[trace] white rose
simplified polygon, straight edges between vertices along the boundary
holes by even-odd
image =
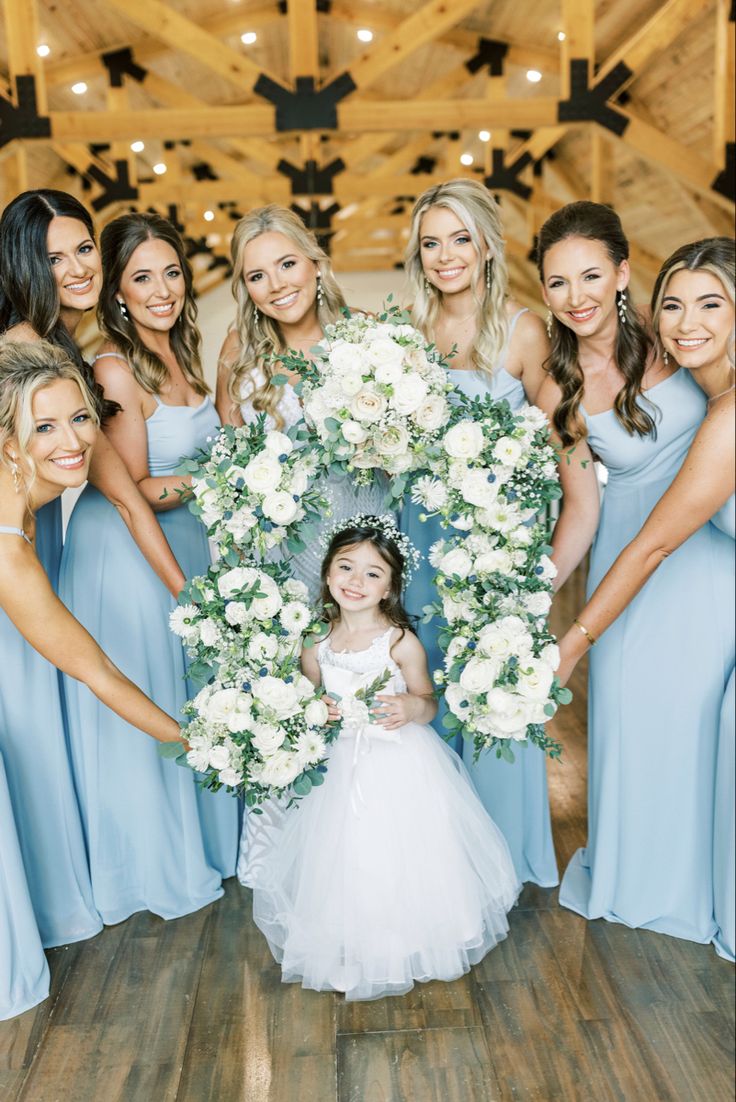
[[[446,689],[444,694],[447,705],[450,710],[461,719],[468,717],[471,712],[471,705],[467,698],[468,694],[458,683],[451,683]]]
[[[557,568],[550,558],[544,553],[540,558],[538,567],[534,572],[546,580],[551,580],[555,578],[557,574]]]
[[[460,676],[460,685],[467,692],[476,693],[487,692],[491,690],[498,675],[499,668],[497,663],[487,658],[480,658],[474,657],[467,663]]]
[[[375,367],[374,376],[377,382],[382,385],[389,385],[393,386],[402,376],[403,372],[401,362],[391,362],[384,364],[380,364]]]
[[[223,745],[217,745],[210,748],[208,756],[208,763],[209,767],[219,771],[220,770],[228,767],[230,763],[230,753],[228,748]]]
[[[404,361],[406,365],[416,371],[424,372],[428,365],[427,357],[423,348],[417,347],[407,347],[404,351]]]
[[[466,471],[459,486],[465,501],[475,506],[486,507],[492,505],[496,498],[497,490],[495,484],[495,477],[489,478],[493,473],[486,468],[473,468]]]
[[[328,715],[328,708],[322,699],[314,699],[305,707],[305,720],[308,726],[313,727],[322,727],[327,723]]]
[[[375,439],[375,446],[379,454],[386,456],[397,456],[405,454],[409,447],[409,434],[403,425],[394,425],[387,428],[378,434]]]
[[[445,423],[449,415],[449,406],[445,399],[438,395],[429,395],[413,413],[413,419],[419,428],[425,432],[431,432],[436,430]]]
[[[540,660],[546,663],[554,671],[558,669],[560,662],[560,653],[559,648],[555,643],[550,643],[543,648],[540,655]]]
[[[481,426],[475,422],[467,420],[463,420],[454,425],[445,435],[443,441],[444,448],[448,455],[454,458],[466,459],[473,459],[480,455],[485,442]]]
[[[466,551],[460,547],[455,547],[442,557],[439,568],[444,574],[449,576],[456,575],[462,579],[466,578],[471,571],[472,567],[472,560]]]
[[[447,659],[451,662],[464,650],[469,640],[463,636],[456,636],[451,641],[447,649]]]
[[[221,596],[226,599],[230,597],[235,593],[247,588],[251,587],[258,577],[258,573],[255,569],[247,567],[236,567],[227,571],[219,577],[217,584],[218,590]]]
[[[511,437],[502,437],[493,445],[493,456],[506,466],[514,466],[522,454],[523,450],[521,443]]]
[[[271,430],[266,435],[264,443],[265,450],[277,458],[283,455],[288,455],[292,452],[294,445],[290,438],[282,432],[275,430]]]
[[[488,551],[478,556],[476,563],[476,573],[483,574],[499,573],[507,576],[513,573],[513,563],[511,555],[505,549],[497,548]]]
[[[354,370],[356,366],[360,364],[362,356],[360,346],[346,342],[339,340],[330,349],[328,356],[330,365],[337,373],[341,374],[344,372]]]
[[[365,353],[367,361],[376,369],[382,365],[396,364],[401,365],[404,358],[404,350],[389,337],[379,337],[370,341],[366,346]]]
[[[295,677],[294,684],[295,690],[300,701],[312,698],[314,691],[314,687],[311,681],[304,675],[300,674]]]
[[[538,659],[526,659],[520,669],[517,687],[517,692],[524,697],[536,701],[547,701],[551,689],[554,672],[550,665]]]
[[[230,601],[225,608],[225,620],[232,626],[241,626],[250,619],[251,613],[243,602]]]
[[[343,395],[351,398],[358,394],[363,387],[364,383],[363,377],[359,371],[345,372],[340,379],[340,388]]]
[[[387,457],[385,461],[385,468],[388,473],[395,474],[399,474],[409,470],[412,466],[413,458],[410,450],[400,454]]]
[[[274,456],[265,452],[253,457],[248,463],[244,471],[244,480],[249,490],[254,494],[263,495],[275,489],[281,480],[282,472],[282,466]]]
[[[258,587],[263,596],[254,600],[251,607],[258,619],[265,620],[270,619],[275,616],[282,606],[282,598],[277,585],[269,575],[261,574],[258,580]]]
[[[427,384],[423,378],[415,372],[409,372],[398,379],[394,385],[394,390],[390,402],[394,409],[403,416],[407,416],[415,412],[423,402],[427,394]]]
[[[283,728],[261,722],[253,724],[252,729],[252,744],[258,752],[265,757],[274,753],[282,744],[285,738],[285,732]]]
[[[356,421],[350,419],[342,422],[342,432],[345,440],[352,444],[362,444],[368,437],[368,433],[366,429]]]
[[[260,780],[263,784],[277,788],[285,788],[295,780],[303,768],[298,755],[286,750],[278,750],[267,759],[261,772]]]
[[[275,656],[278,650],[278,642],[275,637],[264,632],[258,632],[253,636],[248,645],[248,656],[254,661],[260,662],[271,659]]]
[[[483,654],[494,657],[502,661],[511,655],[523,656],[531,654],[532,639],[527,627],[519,617],[511,616],[506,616],[484,627],[478,635],[477,644],[478,650]]]
[[[227,724],[231,714],[237,710],[241,693],[238,688],[226,688],[213,691],[207,703],[206,710],[206,717],[209,722],[217,724]]]
[[[302,602],[306,602],[308,598],[308,588],[304,582],[296,579],[288,579],[282,586],[283,592],[288,596],[294,599]]]
[[[262,705],[271,710],[276,717],[280,719],[288,718],[298,710],[298,698],[294,685],[269,675],[258,679],[253,686],[253,695]]]
[[[547,615],[551,606],[552,600],[552,595],[544,590],[536,593],[530,593],[523,596],[523,601],[524,607],[529,614],[534,617],[542,617]]]
[[[522,698],[503,689],[497,688],[488,693],[487,701],[489,708],[489,714],[495,730],[499,737],[507,737],[520,741],[525,740],[527,736],[527,728],[529,720],[529,712],[527,704]]]
[[[228,767],[219,771],[218,780],[224,785],[231,787],[235,787],[242,782],[243,777],[241,772],[232,767]]]
[[[363,389],[358,393],[350,404],[350,410],[354,418],[365,424],[371,424],[379,421],[386,411],[386,398],[367,389]]]
[[[233,515],[229,520],[225,522],[225,529],[237,540],[242,540],[248,531],[257,525],[257,519],[254,512],[250,509],[246,507],[242,507],[233,513]]]
[[[294,495],[283,491],[274,491],[265,496],[262,503],[262,510],[264,515],[275,523],[281,525],[289,524],[294,520],[299,510],[299,501],[294,499]]]
[[[207,647],[214,647],[218,645],[220,635],[217,623],[210,618],[207,618],[198,624],[199,630],[199,636],[202,643]]]

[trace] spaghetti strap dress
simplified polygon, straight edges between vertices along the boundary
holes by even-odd
[[[726,685],[734,663],[734,542],[708,522],[671,554],[590,652],[588,734],[588,843],[573,856],[561,884],[560,903],[590,919],[602,918],[703,943],[712,941],[716,932],[713,910],[713,850],[714,782],[720,718]],[[609,471],[598,530],[591,553],[587,593],[592,593],[625,546],[637,535],[649,514],[676,476],[705,413],[706,398],[687,372],[681,368],[640,397],[642,407],[656,411],[656,435],[629,434],[611,410],[586,417],[589,443]]]
[[[158,755],[156,742],[118,717],[82,685],[66,677],[65,686],[73,767],[85,826],[95,902],[106,924],[118,922],[145,908],[167,920],[192,912],[220,897],[222,878],[234,874],[239,832],[239,808],[233,797],[200,789],[193,773]],[[60,575],[60,596],[120,670],[166,712],[177,719],[187,698],[196,691],[186,680],[186,658],[180,641],[169,629],[169,615],[175,603],[146,562],[115,509],[97,490],[88,484],[74,508],[67,532]],[[183,456],[194,456],[217,432],[220,423],[209,397],[196,407],[169,406],[159,401],[146,423],[150,476],[172,474]],[[183,505],[156,515],[186,577],[205,572],[210,560],[205,528]]]
[[[474,764],[472,744],[459,745],[460,739],[453,744],[462,755],[483,804],[506,838],[519,879],[550,888],[559,882],[551,828],[545,755],[539,748],[526,744],[514,745],[516,762],[512,765],[486,751]],[[405,606],[411,615],[420,616],[424,607],[435,599],[434,572],[428,561],[428,552],[433,543],[447,536],[447,532],[434,517],[423,522],[418,518],[423,509],[406,500],[401,511],[401,528],[422,553],[423,559],[405,592]],[[448,375],[459,390],[471,397],[490,397],[495,401],[506,400],[513,410],[519,410],[527,401],[521,381],[509,373],[504,367],[513,331],[525,308],[511,318],[507,343],[492,375],[472,370],[452,369]],[[442,654],[438,642],[441,621],[436,618],[428,624],[418,624],[417,633],[427,653],[430,672],[442,667]],[[442,703],[433,727],[443,733],[441,723],[445,710]]]

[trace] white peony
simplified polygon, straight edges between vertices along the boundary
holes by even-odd
[[[448,576],[456,575],[462,579],[466,578],[470,574],[472,567],[472,560],[466,551],[461,547],[455,547],[444,555],[440,561],[439,568],[441,572]]]
[[[266,757],[274,753],[283,744],[286,733],[283,728],[274,725],[261,722],[257,722],[252,725],[252,744],[255,748],[262,756]]]
[[[552,596],[549,592],[541,591],[540,592],[524,594],[522,598],[525,609],[532,617],[542,617],[547,615],[551,606],[552,600]]]
[[[282,588],[285,595],[298,601],[307,602],[309,593],[306,584],[298,579],[292,578],[283,583]]]
[[[278,750],[265,761],[260,777],[261,783],[278,788],[284,788],[293,782],[302,770],[302,765],[297,755],[287,750]]]
[[[244,479],[247,487],[253,494],[263,495],[268,493],[277,488],[282,476],[282,466],[276,457],[267,452],[262,452],[251,459],[244,470]]]
[[[262,503],[263,514],[270,520],[279,525],[285,525],[291,523],[296,517],[300,507],[299,502],[293,494],[282,491],[274,491],[265,496]]]
[[[322,699],[314,699],[306,706],[304,714],[307,725],[311,727],[322,727],[327,723],[328,717],[328,708]]]
[[[275,430],[270,430],[266,435],[264,443],[264,447],[273,456],[279,457],[283,455],[287,456],[293,451],[294,445],[290,438],[282,432]]]
[[[554,672],[549,664],[539,659],[526,659],[519,671],[519,679],[517,685],[517,692],[524,697],[536,701],[546,701],[550,694]]]
[[[403,368],[401,362],[388,362],[390,363],[380,364],[375,367],[374,376],[377,382],[382,385],[387,385],[394,386],[403,375]]]
[[[477,694],[490,691],[494,685],[499,673],[499,667],[498,663],[488,658],[472,657],[464,668],[461,674],[459,682],[464,691]]]
[[[282,606],[283,601],[276,582],[269,576],[264,574],[259,574],[258,581],[258,587],[263,596],[253,600],[252,608],[257,618],[263,620],[270,619],[276,615]]]
[[[228,767],[219,771],[218,780],[224,785],[231,787],[235,787],[242,782],[243,778],[242,772],[232,767]]]
[[[244,602],[231,601],[226,605],[225,612],[225,620],[232,626],[242,626],[251,618],[252,614]]]
[[[461,719],[467,718],[471,712],[471,705],[467,698],[469,693],[458,683],[452,683],[447,686],[444,694],[447,705],[450,710]]]
[[[448,455],[454,458],[465,459],[473,459],[480,455],[485,442],[481,426],[475,422],[467,420],[463,420],[454,425],[445,435],[443,441],[444,448]]]
[[[253,586],[258,577],[258,573],[253,567],[236,567],[227,571],[219,577],[217,585],[220,596],[227,599],[236,593]]]
[[[402,365],[404,357],[404,350],[389,337],[378,336],[366,345],[365,354],[368,362],[375,370],[383,365]]]
[[[558,669],[560,662],[560,653],[558,645],[551,642],[543,648],[540,655],[540,660],[550,666],[554,672]]]
[[[507,550],[501,548],[497,548],[488,551],[478,556],[476,560],[476,573],[483,574],[499,573],[506,576],[513,574],[513,561],[511,556]]]
[[[225,745],[219,744],[210,748],[208,756],[208,763],[209,767],[218,771],[222,769],[227,768],[230,764],[230,751]]]
[[[495,476],[492,481],[489,477],[493,473],[486,468],[472,468],[465,471],[459,488],[465,501],[472,505],[479,507],[487,507],[493,504],[496,498],[497,490],[495,483]]]
[[[253,696],[279,719],[284,719],[295,714],[298,709],[298,696],[293,684],[286,682],[279,678],[268,675],[257,680],[253,686]]]
[[[397,412],[403,416],[408,416],[415,412],[422,403],[427,395],[428,387],[424,379],[415,372],[409,372],[398,379],[394,385],[393,394],[389,402]]]

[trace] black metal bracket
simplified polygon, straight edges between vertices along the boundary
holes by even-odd
[[[87,170],[86,175],[103,188],[102,194],[92,200],[91,205],[94,211],[98,212],[114,202],[137,200],[139,195],[138,189],[130,184],[128,161],[121,159],[115,161],[116,177],[110,177],[96,165],[92,164]]]
[[[727,141],[725,151],[725,167],[716,177],[711,185],[712,189],[723,196],[732,201],[736,201],[736,143]]]
[[[466,68],[472,75],[487,66],[491,77],[503,76],[504,62],[509,48],[508,44],[491,39],[480,37],[478,43],[478,50],[474,56],[464,63]]]
[[[570,99],[558,102],[558,122],[573,122],[594,121],[621,137],[630,123],[626,117],[609,105],[608,101],[612,98],[626,81],[633,75],[632,71],[624,62],[620,62],[599,83],[591,85],[588,78],[588,62],[584,59],[571,59],[570,64]]]
[[[35,79],[31,74],[16,77],[16,104],[0,96],[0,148],[15,139],[51,137],[51,123],[49,117],[38,115]]]
[[[506,164],[504,150],[494,148],[491,152],[492,173],[484,178],[485,187],[492,192],[501,191],[510,191],[525,200],[531,196],[532,188],[519,180],[520,173],[534,161],[530,153],[525,153],[511,165]]]
[[[319,168],[315,160],[309,160],[305,163],[304,168],[300,168],[283,159],[277,164],[277,171],[291,179],[292,195],[297,196],[328,195],[333,193],[333,182],[335,175],[345,170],[346,164],[340,157],[326,165]]]
[[[254,85],[254,91],[276,106],[276,127],[277,131],[300,130],[337,130],[337,104],[357,87],[349,73],[345,72],[323,88],[316,90],[313,77],[297,77],[295,91],[288,89],[262,74]]]
[[[128,75],[139,83],[143,82],[147,74],[147,70],[136,63],[130,46],[101,54],[101,61],[107,70],[110,87],[123,87],[123,76]]]
[[[437,164],[437,159],[429,156],[419,156],[416,160],[414,166],[408,171],[413,175],[432,174]]]
[[[309,208],[305,209],[297,204],[292,204],[291,208],[300,218],[306,227],[313,231],[321,247],[329,254],[332,236],[336,231],[332,229],[332,220],[342,207],[337,203],[332,203],[329,207],[322,209],[317,202],[311,202]]]

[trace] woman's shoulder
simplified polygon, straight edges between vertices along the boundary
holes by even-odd
[[[135,378],[130,365],[123,351],[112,342],[108,342],[102,344],[94,357],[93,368],[95,379],[106,392],[115,392],[116,397],[124,392],[128,396],[142,392],[142,388]]]
[[[228,332],[222,344],[218,360],[218,366],[224,370],[230,370],[239,359],[241,352],[241,341],[237,329],[233,327]]]

